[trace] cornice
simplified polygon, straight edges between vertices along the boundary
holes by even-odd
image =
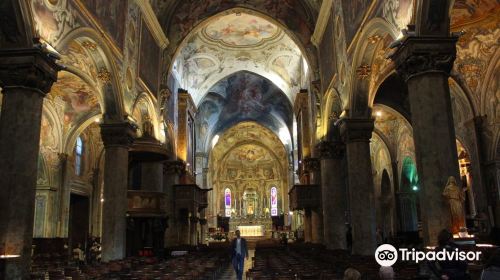
[[[153,36],[162,50],[168,47],[169,41],[164,32],[148,0],[134,0],[140,9],[142,16]]]
[[[311,41],[317,48],[321,41],[327,25],[329,17],[330,17],[333,0],[323,0],[321,6],[320,11],[318,17],[315,27],[313,35],[311,37]]]

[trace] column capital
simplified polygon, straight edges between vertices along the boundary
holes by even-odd
[[[129,146],[132,144],[135,134],[135,130],[134,126],[130,123],[126,121],[122,122],[114,123],[103,123],[100,125],[101,129],[101,134],[103,142],[105,147],[120,146]]]
[[[0,50],[0,83],[6,94],[9,88],[29,88],[38,92],[41,96],[45,96],[50,90],[52,85],[57,79],[57,72],[63,68],[56,63],[57,56],[50,54],[41,48],[33,48]]]
[[[374,126],[374,119],[349,119],[343,118],[345,119],[341,119],[340,126],[340,133],[342,138],[345,143],[354,142],[367,142],[371,139]]]
[[[318,158],[305,158],[304,160],[303,158],[304,166],[305,170],[310,172],[319,171],[320,169],[320,162]]]
[[[409,37],[404,38],[395,51],[389,56],[396,63],[396,71],[407,81],[417,75],[430,72],[441,72],[447,75],[449,75],[456,57],[456,43],[459,37],[434,37],[430,36],[424,37],[409,36]]]
[[[345,144],[339,141],[329,141],[325,140],[323,141],[322,141],[316,145],[316,149],[318,150],[321,159],[342,159],[345,153]]]

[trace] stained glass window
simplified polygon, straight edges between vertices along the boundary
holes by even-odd
[[[231,190],[228,188],[226,188],[225,191],[225,215],[226,217],[230,217],[231,215]]]
[[[277,205],[278,207],[277,196],[277,191],[276,187],[272,187],[271,190],[271,216],[277,216],[278,214]]]
[[[78,176],[80,176],[82,172],[82,167],[83,147],[83,142],[80,136],[76,139],[75,154],[75,174]]]

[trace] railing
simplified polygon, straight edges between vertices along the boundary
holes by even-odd
[[[179,184],[174,186],[174,197],[176,205],[176,208],[186,208],[192,211],[200,211],[208,206],[208,199],[207,192],[211,189],[203,189],[199,187],[195,184]]]

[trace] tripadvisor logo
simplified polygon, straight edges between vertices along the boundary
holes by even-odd
[[[391,266],[395,264],[399,258],[402,261],[413,261],[416,263],[423,261],[477,261],[480,259],[481,251],[468,251],[470,252],[461,251],[457,248],[451,250],[429,251],[427,252],[413,249],[401,248],[398,250],[393,246],[389,244],[382,244],[375,250],[375,258],[378,264],[382,266]]]

